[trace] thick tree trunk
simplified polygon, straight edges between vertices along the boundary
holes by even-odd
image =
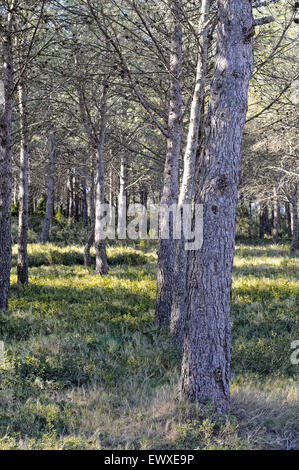
[[[195,164],[195,161],[198,150],[199,136],[199,132],[203,122],[203,118],[205,87],[207,64],[208,45],[207,36],[207,27],[205,27],[209,11],[210,0],[202,0],[201,17],[199,27],[199,47],[195,87],[191,107],[189,129],[184,158],[184,168],[178,206],[180,211],[184,204],[191,204],[192,200]],[[182,232],[181,239],[176,242],[176,250],[174,266],[173,289],[173,294],[171,316],[171,334],[174,342],[181,350],[183,346],[184,330],[186,307],[186,295],[187,287],[186,282],[188,253],[185,249],[185,241]]]
[[[169,64],[170,92],[170,98],[168,123],[167,151],[164,172],[164,178],[163,191],[160,205],[169,207],[177,203],[178,193],[178,170],[181,145],[182,131],[182,93],[181,84],[182,62],[182,35],[180,2],[173,2],[172,11],[172,21],[173,21],[170,45],[170,60]],[[175,254],[175,248],[176,244],[173,232],[173,216],[168,217],[160,216],[160,224],[162,231],[169,222],[169,239],[162,239],[160,236],[158,254],[157,277],[157,288],[155,321],[157,325],[169,325],[171,314],[173,279],[173,269]]]
[[[27,126],[26,103],[26,96],[24,84],[20,83],[18,87],[19,110],[20,116],[21,141],[20,144],[20,172],[19,195],[19,216],[18,239],[18,263],[17,267],[18,285],[28,285],[28,255],[27,251],[28,235],[28,157],[28,137]]]
[[[277,191],[275,187],[274,189],[274,202],[273,200],[274,208],[274,227],[273,240],[274,244],[278,244],[279,238],[280,218],[280,207],[277,195]]]
[[[11,14],[8,14],[7,29],[2,30],[2,23],[0,32],[2,43],[2,55],[4,91],[4,104],[0,104],[0,309],[7,309],[9,292],[11,263],[11,195],[12,173],[12,144],[11,133],[13,105],[13,90],[14,86],[13,79],[13,61],[11,32],[12,20]]]
[[[298,199],[297,184],[294,191],[292,195],[291,214],[292,235],[291,252],[293,253],[298,250],[299,250],[299,236],[298,215]]]
[[[47,243],[48,240],[53,217],[54,205],[54,180],[55,164],[55,160],[56,146],[52,135],[49,139],[51,147],[49,158],[48,183],[46,209],[42,231],[40,239],[41,243]]]
[[[181,393],[191,399],[201,402],[211,401],[218,412],[227,412],[230,400],[230,368],[231,346],[230,318],[232,271],[235,242],[235,227],[239,176],[241,168],[241,144],[248,103],[248,88],[253,66],[253,43],[252,39],[254,23],[252,15],[252,5],[250,0],[218,0],[219,20],[216,63],[206,124],[204,147],[202,151],[199,190],[196,196],[196,203],[203,203],[203,244],[200,250],[189,252],[188,286],[186,328],[181,375]]]

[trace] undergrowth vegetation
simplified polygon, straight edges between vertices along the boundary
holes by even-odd
[[[298,448],[298,389],[297,382],[298,366],[290,364],[291,342],[299,338],[298,325],[298,258],[289,256],[287,244],[276,246],[267,243],[237,245],[233,283],[232,328],[233,343],[232,360],[232,406],[230,416],[216,416],[208,405],[202,406],[181,401],[178,396],[177,387],[179,375],[180,355],[172,345],[165,331],[158,331],[154,325],[156,253],[153,247],[140,244],[129,246],[114,245],[108,248],[109,275],[104,277],[95,276],[94,268],[83,267],[83,247],[78,245],[66,247],[58,244],[41,245],[37,243],[29,245],[30,285],[22,290],[16,284],[16,246],[13,253],[12,285],[9,312],[0,314],[0,338],[5,344],[5,362],[0,367],[0,449],[231,449]]]

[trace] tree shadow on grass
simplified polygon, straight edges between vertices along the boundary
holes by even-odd
[[[11,287],[10,310],[8,314],[0,314],[0,337],[4,339],[10,338],[15,339],[28,339],[29,336],[39,334],[50,334],[58,328],[68,331],[74,331],[83,324],[89,327],[96,322],[100,322],[117,327],[123,324],[134,329],[146,323],[152,322],[150,312],[154,307],[154,298],[144,292],[138,293],[133,292],[123,287],[118,287],[117,291],[112,287],[87,288],[42,285],[30,284],[26,289],[20,289],[15,283]]]
[[[252,276],[258,278],[266,277],[270,279],[274,277],[283,277],[287,276],[288,278],[291,276],[298,277],[298,272],[296,266],[279,266],[266,262],[261,264],[255,265],[251,265],[249,264],[241,266],[234,266],[233,271],[233,275],[237,277],[243,277]]]
[[[53,249],[49,249],[47,252],[40,251],[29,253],[28,258],[29,267],[35,267],[57,265],[69,266],[76,265],[84,265],[84,255],[77,250],[72,250],[65,252]],[[108,257],[108,266],[120,266],[124,265],[131,266],[142,266],[148,262],[147,257],[140,253],[118,253]],[[12,257],[12,266],[17,266],[17,255],[15,252]],[[95,256],[91,255],[92,266],[95,266]]]

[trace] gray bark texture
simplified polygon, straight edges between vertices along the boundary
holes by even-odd
[[[127,205],[126,179],[126,158],[124,154],[122,154],[120,164],[120,180],[118,200],[118,239],[125,239],[126,237],[125,226],[126,228]]]
[[[273,203],[274,213],[274,225],[273,230],[274,228],[273,237],[273,242],[276,244],[278,244],[279,238],[280,218],[280,207],[277,195],[277,191],[275,187],[274,190],[274,199]]]
[[[104,149],[106,130],[107,97],[108,86],[106,82],[104,84],[103,95],[101,105],[101,122],[100,137],[97,146],[97,176],[96,191],[95,214],[95,240],[96,262],[96,273],[102,275],[108,274],[108,265],[106,253],[106,245],[105,240],[103,237],[103,216],[101,213],[101,205],[105,203],[105,194],[104,179],[105,175],[104,156]]]
[[[226,412],[230,402],[230,374],[231,340],[230,315],[231,299],[232,270],[235,242],[235,227],[239,177],[241,166],[241,144],[248,103],[248,88],[253,66],[253,28],[252,4],[251,0],[218,0],[219,17],[216,62],[205,129],[205,140],[200,159],[200,179],[195,202],[203,204],[203,244],[200,250],[189,252],[187,311],[180,387],[182,395],[199,402],[211,402],[218,412]]]
[[[168,124],[167,150],[164,171],[164,176],[163,191],[160,204],[168,206],[168,207],[177,202],[178,194],[178,170],[181,145],[182,131],[182,93],[181,84],[182,62],[182,29],[180,20],[181,14],[179,2],[173,2],[172,11],[172,18],[173,23],[170,44],[170,63],[169,61],[170,96]],[[171,314],[173,279],[173,269],[176,243],[173,237],[172,222],[172,217],[170,217],[169,240],[159,239],[157,274],[157,289],[156,304],[155,321],[158,326],[165,325],[169,325]],[[163,227],[167,222],[161,217],[161,226]]]
[[[20,171],[19,194],[19,214],[18,237],[18,262],[17,267],[18,285],[28,285],[28,255],[27,251],[28,237],[28,165],[29,161],[28,146],[27,118],[26,113],[26,99],[27,99],[25,91],[24,84],[21,82],[18,87],[18,98],[19,102],[20,124],[21,140],[20,145]]]
[[[184,164],[183,175],[178,205],[180,210],[185,204],[191,204],[192,200],[196,156],[198,151],[199,137],[199,131],[203,124],[203,117],[207,61],[208,46],[206,21],[207,22],[210,4],[210,0],[202,0],[201,15],[199,26],[199,47],[195,86],[192,100],[189,127],[186,147],[184,157]],[[183,346],[184,330],[186,308],[186,300],[187,288],[186,281],[187,271],[188,253],[185,249],[185,243],[182,232],[181,239],[176,242],[176,248],[174,265],[173,284],[173,296],[172,301],[170,330],[174,342],[181,350]]]
[[[90,207],[90,220],[91,230],[87,241],[84,250],[84,265],[87,266],[91,266],[91,261],[92,263],[91,257],[90,250],[93,244],[94,244],[95,234],[95,209],[94,188],[94,161],[92,160],[91,178],[90,197],[89,201]]]
[[[97,149],[98,162],[97,175],[96,194],[95,215],[95,240],[96,262],[96,274],[104,275],[108,273],[108,265],[107,261],[105,241],[102,235],[103,233],[103,217],[101,214],[101,204],[105,204],[104,177],[104,169],[103,148],[104,142],[100,143]]]
[[[50,149],[49,158],[48,181],[47,198],[46,209],[40,241],[44,244],[48,242],[51,225],[52,223],[54,207],[54,183],[55,163],[56,145],[54,140],[54,136],[50,135],[49,140],[51,148]]]
[[[13,104],[13,90],[14,86],[13,77],[13,66],[12,39],[11,35],[12,21],[11,15],[9,13],[7,23],[4,27],[2,23],[3,18],[0,18],[0,35],[2,44],[1,49],[3,68],[4,96],[4,103],[0,105],[0,309],[8,309],[8,301],[10,281],[11,259],[11,200],[12,178],[12,141],[11,136]]]
[[[293,253],[298,250],[299,250],[299,236],[298,215],[298,189],[296,184],[294,191],[292,195],[291,214],[292,236],[291,251]]]
[[[87,200],[86,181],[86,177],[83,177],[82,180],[82,223],[83,227],[87,227],[88,225],[88,207]]]

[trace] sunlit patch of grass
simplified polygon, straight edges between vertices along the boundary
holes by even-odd
[[[108,246],[109,274],[103,277],[96,275],[93,267],[83,267],[83,246],[29,244],[30,285],[22,290],[16,283],[16,247],[14,247],[14,262],[9,313],[0,313],[0,339],[5,342],[6,362],[0,370],[0,448],[49,449],[236,449],[259,448],[296,448],[296,429],[294,417],[298,411],[297,366],[290,364],[291,340],[299,339],[298,326],[298,258],[289,255],[287,244],[276,246],[266,242],[259,245],[241,244],[237,246],[233,279],[232,316],[233,358],[232,411],[226,418],[216,416],[209,407],[187,403],[179,399],[177,386],[180,368],[180,356],[171,343],[166,332],[157,330],[154,324],[156,277],[156,251],[153,245]]]

